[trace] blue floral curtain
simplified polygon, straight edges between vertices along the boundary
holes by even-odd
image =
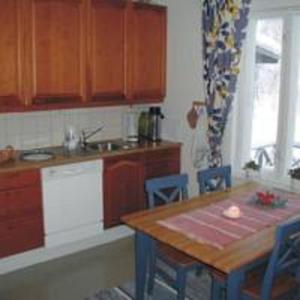
[[[235,94],[241,56],[242,41],[245,39],[251,0],[203,0],[203,41],[204,63],[205,100],[207,105],[208,125],[208,130],[207,134],[210,151],[209,162],[210,167],[214,167],[222,165],[222,158],[221,147],[225,128],[233,99]]]

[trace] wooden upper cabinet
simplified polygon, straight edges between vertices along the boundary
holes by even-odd
[[[0,112],[12,111],[54,109],[58,108],[145,103],[162,101],[165,95],[166,75],[166,7],[124,0],[2,0],[0,6]]]
[[[85,85],[86,79],[86,25],[86,1],[82,0],[28,0],[26,7],[27,11],[26,16],[26,27],[28,34],[26,41],[27,61],[28,65],[27,84],[29,88],[27,91],[27,97],[31,100],[33,104],[58,104],[68,102],[73,102],[84,101],[86,90]]]
[[[165,97],[166,74],[166,24],[167,18],[166,11],[166,7],[139,3],[133,3],[132,10],[130,14],[129,29],[128,33],[129,37],[129,47],[128,55],[129,71],[130,79],[129,77],[130,97],[139,100],[143,103],[145,100],[160,101]]]
[[[23,54],[22,41],[23,37],[22,26],[22,0],[10,0],[8,1],[0,1],[0,79],[0,111],[6,110],[6,108],[18,106],[23,102],[22,81],[22,58]]]
[[[115,101],[119,101],[125,99],[125,52],[126,2],[121,0],[91,0],[91,6],[88,10],[89,14],[88,21],[88,70],[87,75],[88,98],[92,101],[100,101],[104,102]]]

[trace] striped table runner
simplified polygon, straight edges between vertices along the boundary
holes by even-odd
[[[158,221],[159,224],[173,230],[181,233],[195,241],[208,244],[217,248],[222,249],[231,243],[254,233],[274,224],[279,223],[300,212],[300,196],[289,193],[281,193],[284,198],[289,200],[284,208],[268,208],[248,203],[251,198],[258,191],[245,193],[234,198],[227,199],[216,204],[213,204],[206,207],[171,217],[164,220]],[[240,207],[242,215],[239,219],[230,219],[223,216],[223,211],[233,205]]]

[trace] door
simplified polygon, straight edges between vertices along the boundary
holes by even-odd
[[[104,175],[104,212],[105,210],[104,219],[105,228],[120,224],[122,216],[142,209],[145,207],[144,200],[144,171],[143,164],[139,161],[121,159],[113,164],[106,164]]]
[[[1,1],[0,4],[0,68],[0,111],[4,111],[13,107],[19,106],[24,101],[22,90],[22,61],[23,53],[22,40],[23,36],[22,27],[22,0],[11,0],[9,1]]]
[[[92,0],[90,9],[88,10],[90,14],[88,18],[89,24],[88,30],[89,34],[88,77],[88,90],[90,101],[109,102],[119,102],[125,99],[125,32],[126,10],[126,2],[122,0]]]
[[[85,34],[86,36],[85,23],[86,1],[80,0],[28,0],[26,7],[26,19],[25,23],[28,34],[26,41],[26,58],[28,62],[27,77],[27,96],[33,104],[52,104],[71,103],[83,101],[85,97],[85,65],[86,49]]]
[[[129,98],[144,100],[153,100],[162,101],[165,95],[166,59],[166,8],[162,6],[153,5],[138,3],[134,3],[130,13],[129,22],[129,42],[128,61],[129,75],[128,79],[129,91]]]

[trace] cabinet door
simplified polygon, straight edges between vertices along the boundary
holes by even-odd
[[[0,208],[1,206],[0,215],[0,224],[8,220],[15,219],[29,219],[42,214],[41,192],[41,188],[37,186],[33,186],[31,187],[23,188],[7,191],[0,192]]]
[[[28,62],[27,86],[30,87],[27,92],[27,97],[31,100],[33,104],[52,104],[71,103],[83,101],[85,94],[85,70],[86,44],[85,37],[86,33],[85,27],[86,1],[80,0],[27,0],[26,27],[28,34],[26,41],[26,58]]]
[[[121,159],[120,161],[110,164],[105,167],[104,176],[104,222],[105,228],[120,224],[120,218],[124,215],[143,209],[145,207],[144,196],[144,174],[142,162]]]
[[[129,81],[130,91],[132,99],[139,99],[143,101],[148,100],[162,100],[165,95],[166,48],[166,8],[161,6],[150,5],[138,3],[134,3],[133,8],[130,14],[130,22],[129,41],[130,49],[128,52],[129,72],[130,76]]]
[[[35,217],[30,219],[24,220],[20,220],[16,219],[0,224],[0,259],[7,256],[19,253],[44,246],[44,235],[42,219],[42,215],[38,215]]]
[[[41,183],[39,170],[28,170],[30,171],[7,173],[1,173],[0,178],[0,258],[32,249],[43,246],[44,242],[43,216]]]
[[[23,36],[21,23],[22,17],[22,6],[23,2],[19,0],[0,1],[0,80],[0,111],[4,111],[12,107],[19,106],[23,102],[22,87],[22,60],[23,56],[22,45],[22,36]]]
[[[122,0],[92,0],[88,18],[89,22],[89,26],[88,30],[89,34],[88,76],[89,80],[87,81],[89,97],[91,101],[112,102],[119,102],[125,99],[125,30],[126,2]]]

